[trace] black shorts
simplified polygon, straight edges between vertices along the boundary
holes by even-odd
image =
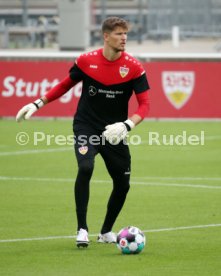
[[[102,135],[102,133],[84,126],[79,126],[74,130],[75,148],[75,152],[79,167],[83,161],[89,162],[94,165],[95,156],[99,153],[102,157],[109,173],[113,178],[118,175],[130,175],[131,165],[131,158],[129,149],[128,145],[121,142],[117,145],[112,145],[107,141],[105,139]]]

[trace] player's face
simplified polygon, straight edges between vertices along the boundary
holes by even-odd
[[[121,27],[117,27],[116,29],[109,33],[106,33],[104,38],[107,45],[111,48],[116,52],[124,51],[126,46],[127,36],[127,29],[125,29]]]

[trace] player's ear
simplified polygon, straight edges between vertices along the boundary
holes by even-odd
[[[104,31],[103,36],[104,41],[108,41],[109,33],[105,32]]]

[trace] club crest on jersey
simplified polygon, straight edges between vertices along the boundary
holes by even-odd
[[[88,151],[88,147],[86,146],[81,146],[78,150],[80,154],[85,155]]]
[[[179,109],[183,107],[188,101],[191,97],[194,88],[195,80],[195,76],[194,72],[190,71],[164,71],[162,74],[162,84],[164,92],[167,98],[172,105],[177,109]]]
[[[129,72],[129,68],[125,67],[120,67],[119,70],[120,74],[122,78],[126,77]]]

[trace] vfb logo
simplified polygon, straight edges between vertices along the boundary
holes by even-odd
[[[164,71],[162,74],[162,84],[164,92],[167,98],[172,105],[177,109],[179,109],[183,107],[191,97],[194,88],[195,80],[195,76],[194,72],[190,71]]]

